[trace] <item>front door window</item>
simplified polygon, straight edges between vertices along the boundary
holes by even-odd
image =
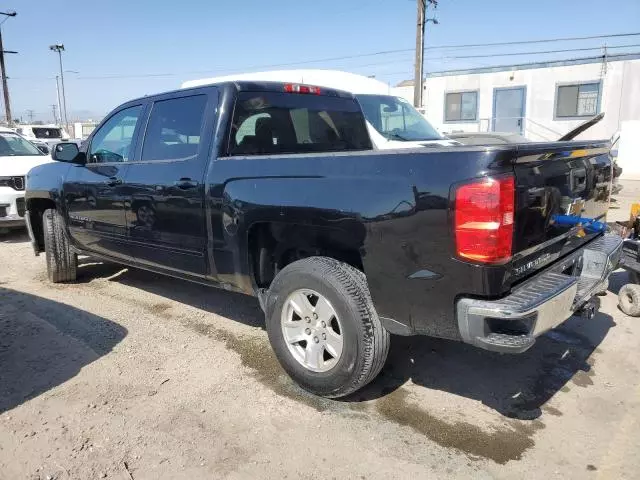
[[[91,144],[89,155],[89,163],[97,163],[126,162],[131,160],[133,153],[131,149],[134,133],[142,110],[142,106],[138,105],[120,111],[110,118],[94,135]]]

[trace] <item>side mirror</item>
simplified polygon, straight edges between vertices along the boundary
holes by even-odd
[[[37,145],[37,148],[44,154],[49,154],[50,152],[49,148],[47,146],[43,145]]]
[[[79,150],[77,144],[70,142],[57,143],[53,148],[52,158],[57,161],[72,163],[83,164],[85,163],[84,156]]]

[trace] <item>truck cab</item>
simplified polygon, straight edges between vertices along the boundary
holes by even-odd
[[[389,85],[372,78],[336,70],[302,69],[248,73],[187,81],[182,84],[182,88],[188,88],[227,81],[265,81],[305,83],[322,87],[347,91],[353,94],[360,104],[364,113],[368,131],[375,149],[384,150],[430,147],[446,147],[460,145],[457,141],[449,139],[430,124],[423,114],[417,110],[404,98],[391,95]]]

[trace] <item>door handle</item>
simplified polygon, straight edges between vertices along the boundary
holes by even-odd
[[[114,186],[119,185],[123,183],[122,179],[116,177],[112,177],[108,179],[106,183],[109,186]]]
[[[198,182],[193,181],[189,178],[182,178],[179,180],[174,182],[174,185],[179,188],[184,190],[194,188],[198,186]]]

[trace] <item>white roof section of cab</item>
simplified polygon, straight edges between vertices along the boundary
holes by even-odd
[[[62,127],[61,126],[50,123],[51,124],[16,124],[16,127],[21,128],[29,128],[27,129],[34,128],[53,128],[62,129]]]
[[[341,90],[356,94],[370,94],[387,95],[391,93],[389,85],[376,79],[343,71],[315,69],[298,69],[296,70],[283,70],[236,74],[188,81],[182,83],[181,88],[189,88],[226,82],[245,81],[281,82],[305,84]]]

